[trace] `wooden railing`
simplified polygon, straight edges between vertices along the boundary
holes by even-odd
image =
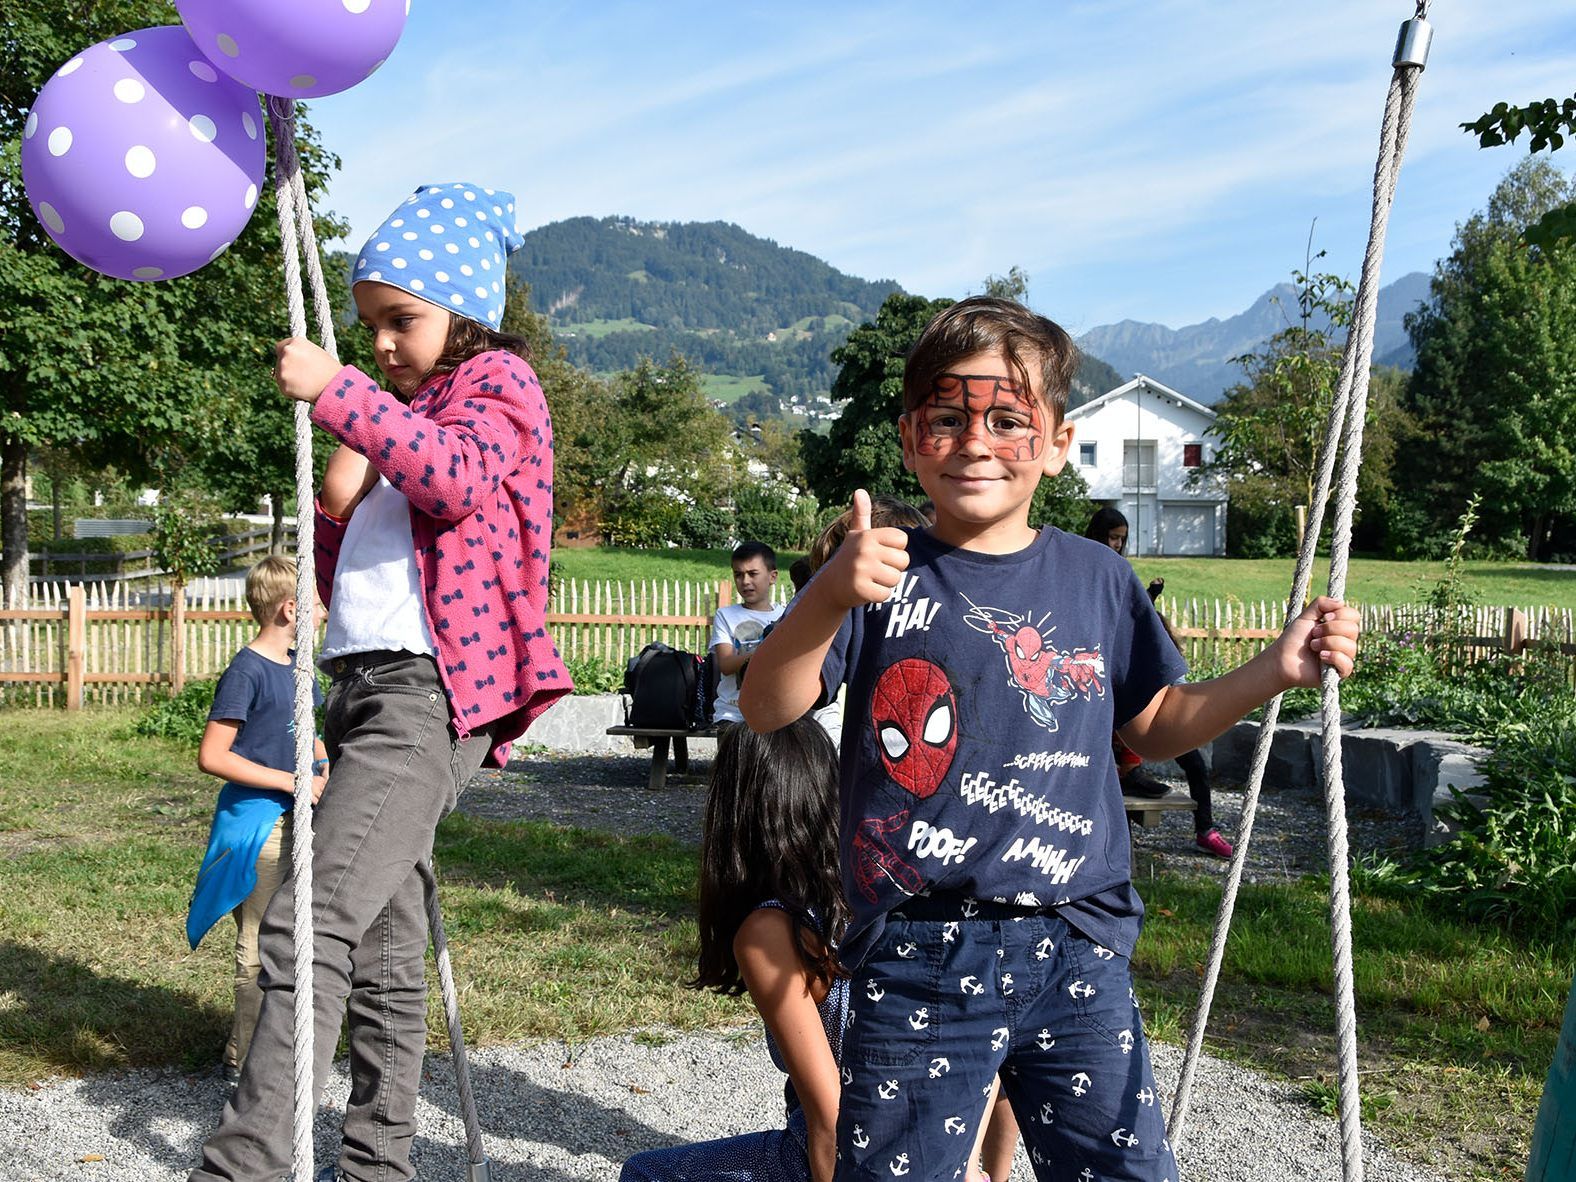
[[[256,632],[238,583],[207,583],[176,598],[166,591],[135,591],[118,582],[37,585],[24,608],[0,612],[0,700],[11,705],[80,705],[143,699],[150,685],[178,689],[188,680],[215,677]],[[720,580],[623,583],[568,580],[558,585],[549,605],[548,625],[564,657],[622,663],[653,640],[695,653],[706,650],[713,612],[733,599],[731,582]],[[1279,633],[1284,612],[1281,604],[1215,600],[1172,601],[1162,598],[1159,605],[1178,635],[1191,666],[1209,669],[1235,666],[1255,654]],[[1467,658],[1495,651],[1518,651],[1526,641],[1552,643],[1567,655],[1576,655],[1576,614],[1566,608],[1466,608],[1450,630]],[[1423,605],[1362,606],[1365,637],[1422,635],[1440,628],[1438,613]]]
[[[40,550],[32,552],[29,557],[33,582],[59,581],[74,576],[80,581],[111,582],[157,578],[167,574],[156,565],[156,552],[150,548],[89,553]],[[219,544],[216,553],[220,569],[248,564],[250,560],[270,552],[272,527],[262,526],[236,534],[216,537]],[[295,544],[294,524],[287,524],[285,543],[287,552],[293,551]],[[112,564],[116,568],[110,571],[89,572],[90,565],[107,566]]]

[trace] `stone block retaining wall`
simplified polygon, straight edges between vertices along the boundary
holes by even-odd
[[[1422,817],[1429,845],[1448,839],[1453,831],[1445,821],[1435,818],[1435,807],[1452,800],[1451,787],[1470,794],[1484,782],[1476,762],[1489,752],[1439,732],[1390,728],[1345,730],[1342,739],[1342,772],[1348,803],[1416,813]],[[1279,724],[1272,742],[1265,777],[1265,786],[1322,785],[1322,743],[1318,719]],[[1246,782],[1260,728],[1256,722],[1241,722],[1213,743],[1211,767],[1219,777]]]

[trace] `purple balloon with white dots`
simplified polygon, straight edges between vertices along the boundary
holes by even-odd
[[[375,72],[390,55],[402,34],[411,0],[176,0],[176,8],[193,39],[212,64],[248,87],[267,94],[299,99],[330,95],[349,89]]]
[[[258,95],[213,68],[181,25],[143,29],[93,45],[64,63],[43,87],[24,125],[21,164],[29,203],[52,239],[77,261],[108,276],[135,280],[167,279],[193,272],[215,258],[241,233],[255,208],[265,169],[265,132]]]

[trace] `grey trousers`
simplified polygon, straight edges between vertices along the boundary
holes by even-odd
[[[351,1091],[344,1118],[341,1169],[352,1182],[403,1182],[415,1176],[409,1158],[426,1033],[424,960],[428,931],[419,864],[430,859],[437,822],[454,807],[460,789],[479,767],[491,744],[490,727],[474,731],[466,742],[455,741],[435,663],[430,657],[382,652],[354,655],[333,662],[333,684],[326,702],[325,740],[331,764],[330,780],[314,813],[313,874],[315,1029],[315,1090],[320,1095],[344,1019],[348,1014]],[[262,1007],[238,1086],[190,1182],[278,1182],[290,1172],[292,1132],[294,962],[292,880],[277,892],[263,919],[260,936]]]

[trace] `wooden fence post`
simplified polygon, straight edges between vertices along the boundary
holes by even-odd
[[[1524,650],[1527,643],[1527,619],[1525,613],[1515,608],[1508,608],[1505,612],[1505,621],[1503,635],[1503,649],[1508,654],[1515,655]]]
[[[172,587],[170,615],[171,639],[171,676],[172,694],[178,695],[184,687],[185,675],[184,600],[184,583],[175,583]]]
[[[731,579],[719,579],[718,584],[718,593],[717,604],[719,608],[732,604],[733,586]]]
[[[68,601],[67,626],[67,671],[66,708],[73,711],[82,709],[84,702],[84,654],[86,634],[86,608],[85,589],[81,582],[70,586]]]

